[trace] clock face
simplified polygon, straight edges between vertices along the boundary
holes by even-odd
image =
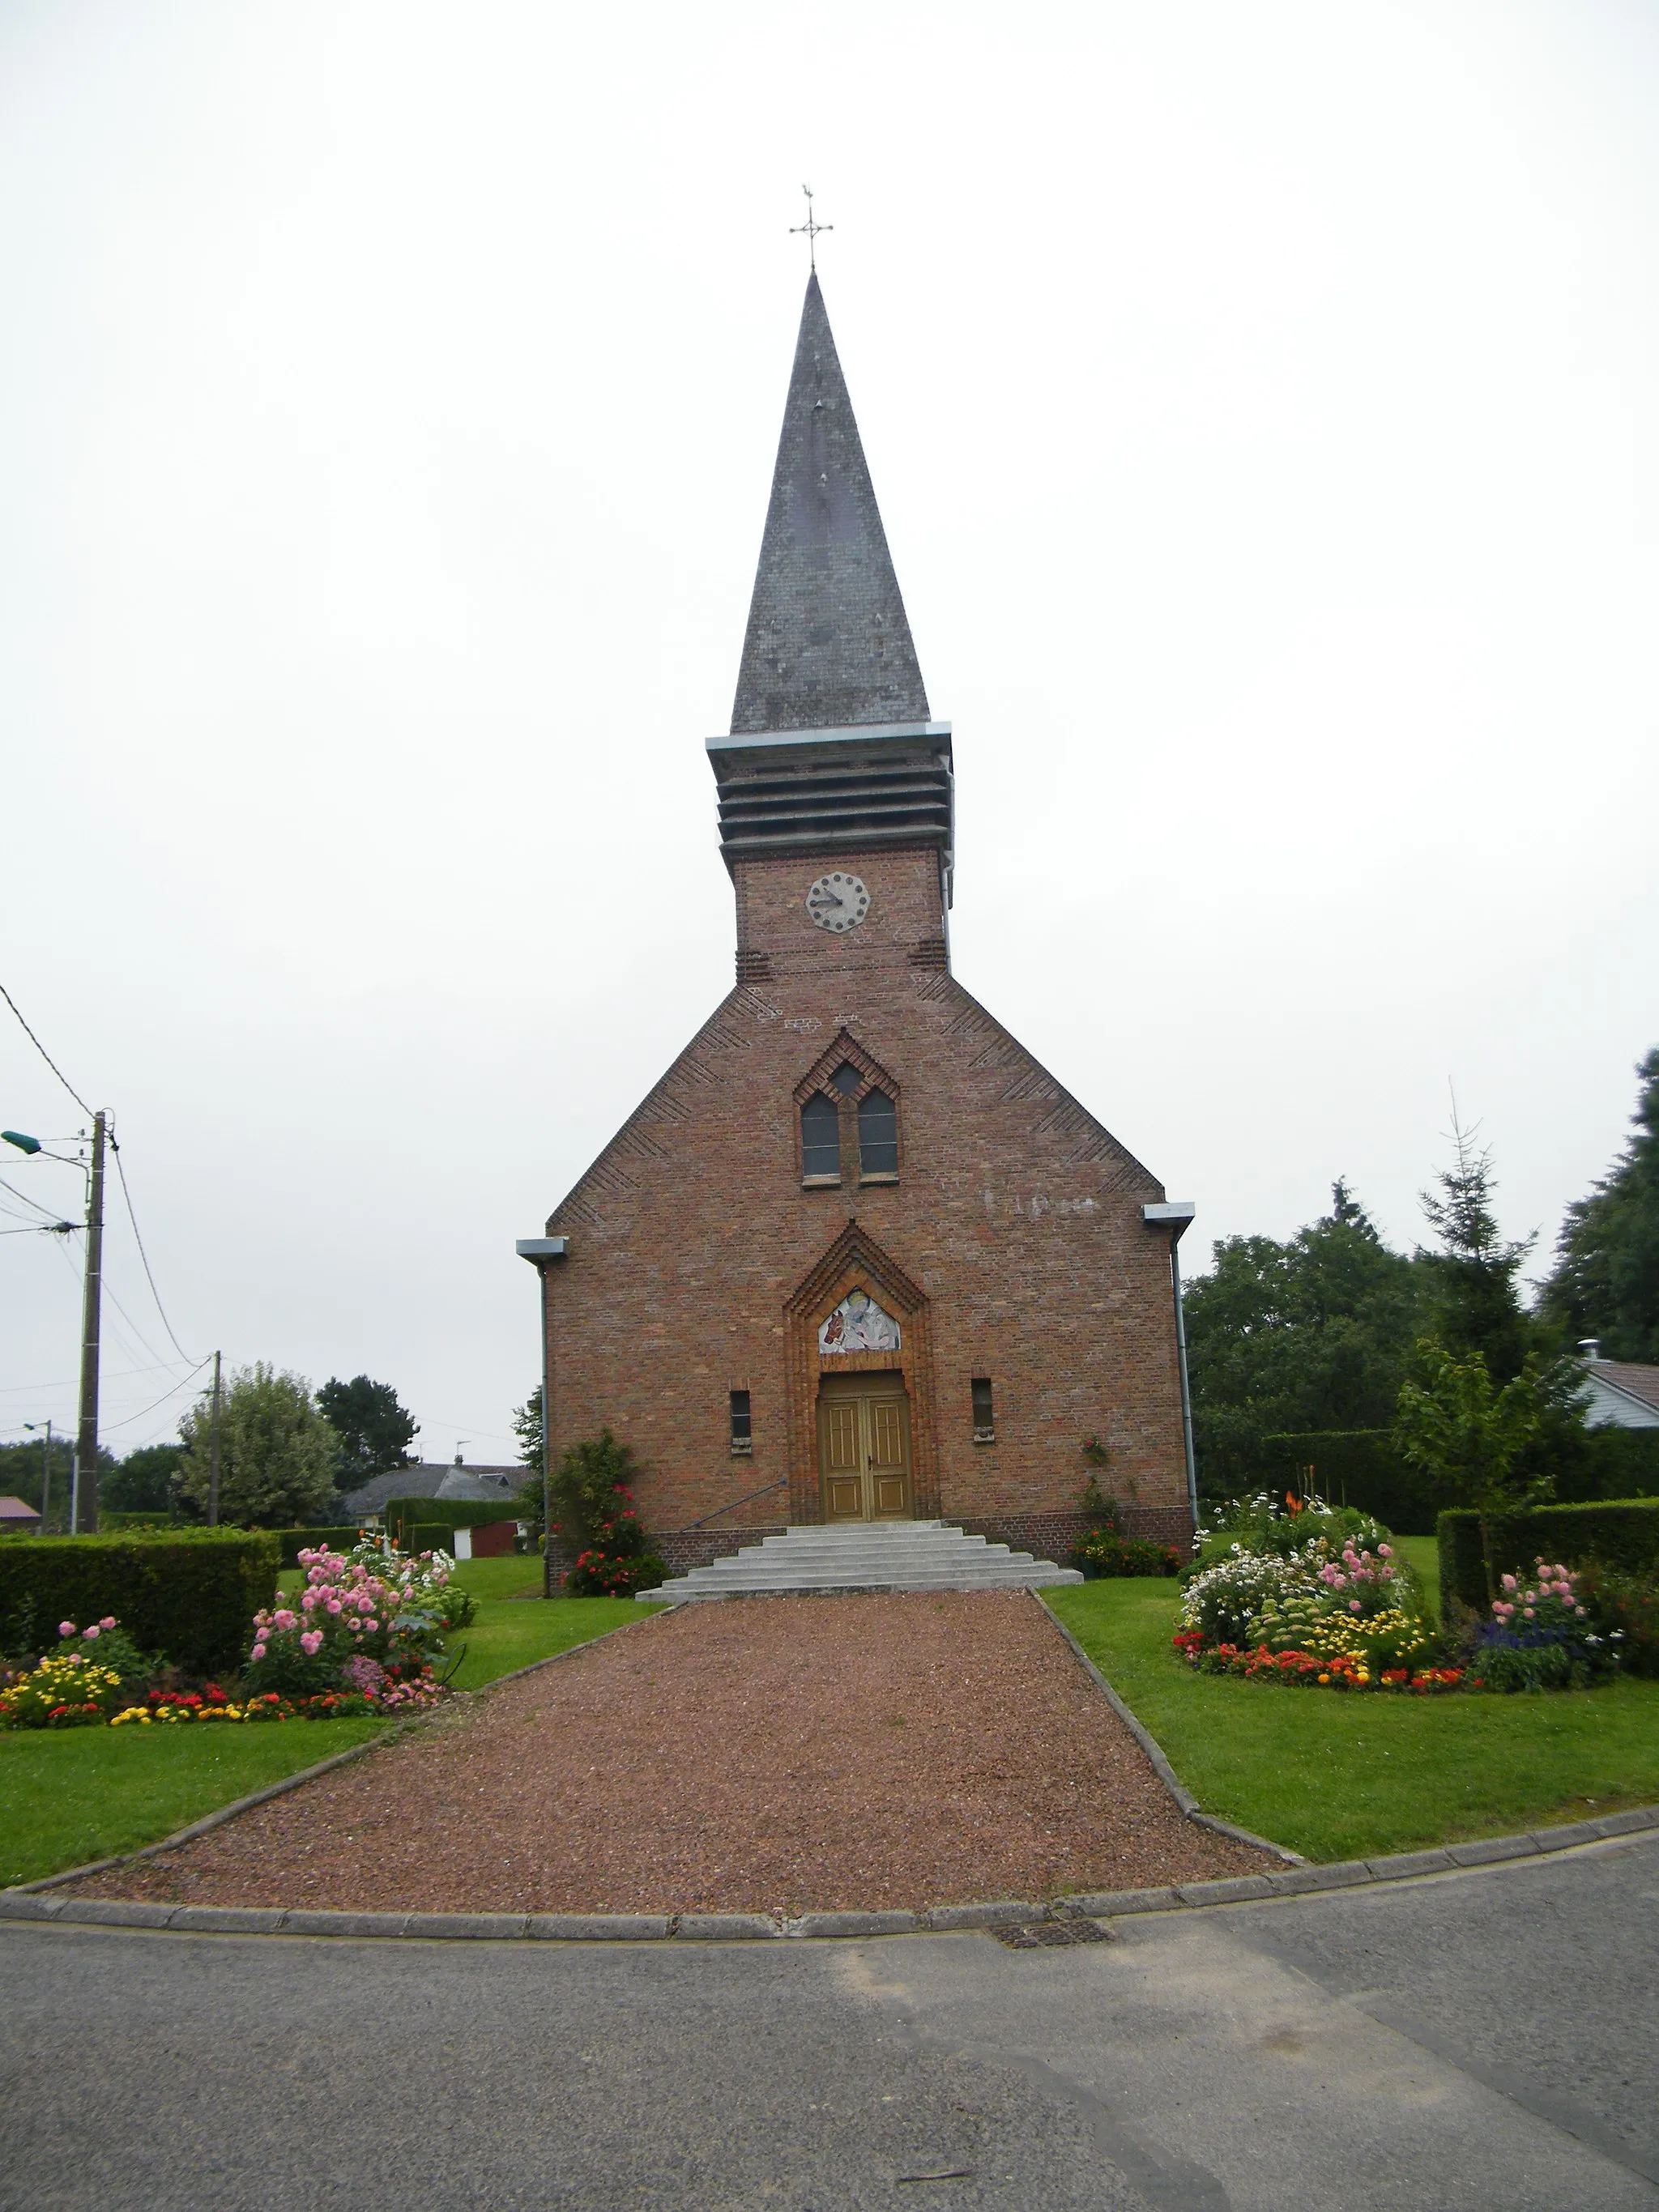
[[[805,902],[811,920],[818,927],[835,933],[842,933],[858,927],[865,918],[870,906],[870,896],[863,882],[854,875],[836,872],[820,876],[811,886]]]

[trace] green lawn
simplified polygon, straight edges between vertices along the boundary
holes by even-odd
[[[238,1797],[380,1733],[385,1723],[366,1719],[258,1726],[0,1732],[0,1886],[33,1881],[59,1869],[141,1848]],[[476,1689],[501,1675],[647,1616],[647,1609],[630,1600],[516,1598],[507,1593],[535,1586],[538,1562],[511,1558],[465,1563],[457,1572],[478,1598],[478,1620],[456,1639],[465,1654],[453,1680],[459,1689]]]
[[[1528,1828],[1659,1801],[1659,1681],[1627,1680],[1591,1691],[1515,1697],[1458,1694],[1424,1698],[1282,1687],[1193,1673],[1170,1650],[1178,1589],[1169,1580],[1104,1579],[1043,1594],[1159,1745],[1202,1808],[1319,1861],[1372,1856]],[[1432,1540],[1404,1540],[1420,1573],[1432,1565]]]

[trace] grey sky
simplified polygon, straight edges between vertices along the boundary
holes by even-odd
[[[957,974],[1179,1195],[1199,1201],[1189,1265],[1218,1234],[1294,1228],[1345,1172],[1396,1241],[1418,1233],[1413,1194],[1443,1154],[1447,1078],[1498,1151],[1505,1228],[1546,1234],[1622,1142],[1638,1055],[1657,1039],[1654,606],[1659,600],[1659,14],[1609,0],[945,6],[166,5],[8,3],[0,12],[0,700],[6,823],[2,976],[82,1091],[115,1110],[156,1277],[187,1347],[395,1382],[437,1454],[510,1456],[507,1411],[535,1380],[534,1277],[513,1255],[729,985],[732,923],[702,739],[726,727],[804,277],[801,179],[817,189],[823,284],[935,713],[954,722],[958,782]],[[0,1240],[1,1427],[72,1413],[78,1290],[66,1255],[27,1235]],[[119,1426],[169,1384],[116,1315],[105,1414],[114,1449],[171,1433],[176,1404]],[[79,1121],[15,1029],[0,1024],[0,1124],[64,1133]],[[109,1280],[151,1346],[167,1353],[125,1231],[112,1233]],[[71,1205],[70,1172],[16,1163],[5,1180]]]

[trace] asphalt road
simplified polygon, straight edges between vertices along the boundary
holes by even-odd
[[[837,2212],[840,2207],[1123,2208],[1123,2212],[1614,2212],[1659,2206],[1659,1838],[1446,1878],[1118,1923],[1119,1942],[1020,1952],[975,1934],[825,1943],[599,1946],[240,1938],[14,1923],[0,1925],[0,2206],[43,2212],[468,2212],[521,2206],[717,2208],[723,2212]]]

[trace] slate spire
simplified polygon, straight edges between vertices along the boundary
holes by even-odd
[[[806,290],[733,708],[732,734],[928,721],[929,708],[912,638],[816,272]]]

